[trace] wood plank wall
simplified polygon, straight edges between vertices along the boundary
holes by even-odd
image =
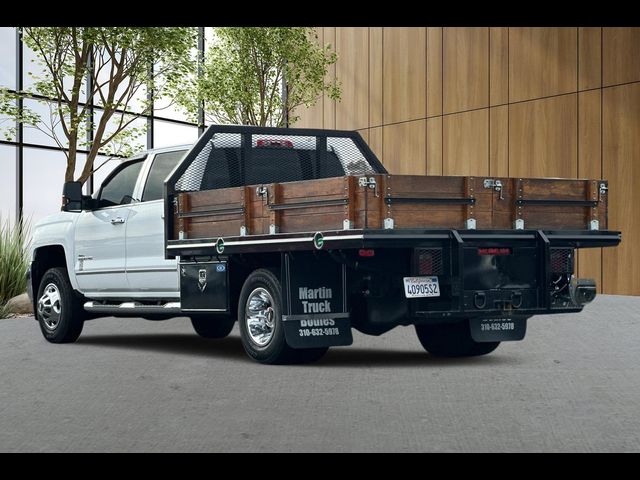
[[[578,265],[579,275],[596,279],[603,293],[640,295],[640,120],[640,28],[596,27],[493,28],[413,27],[319,27],[318,40],[335,48],[340,58],[328,74],[342,82],[343,98],[338,103],[324,97],[312,108],[301,111],[296,126],[359,130],[391,173],[443,175],[557,176],[571,178],[606,178],[610,181],[609,206],[610,228],[623,230],[623,243],[615,249],[581,250]]]

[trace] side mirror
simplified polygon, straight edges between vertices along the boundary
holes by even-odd
[[[82,184],[79,182],[65,182],[63,187],[62,204],[61,210],[69,212],[80,212],[91,207],[91,197],[82,194]]]

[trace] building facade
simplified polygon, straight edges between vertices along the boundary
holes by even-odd
[[[324,98],[315,106],[302,112],[298,126],[359,130],[391,173],[402,174],[608,178],[610,228],[623,231],[623,242],[618,248],[581,250],[577,266],[579,276],[595,278],[603,293],[640,295],[640,189],[634,187],[640,183],[640,28],[483,28],[397,27],[343,28],[319,27],[320,39],[336,48],[339,58],[331,73],[343,84],[340,103]]]
[[[66,162],[64,151],[49,136],[37,129],[25,126],[10,138],[0,137],[0,218],[16,219],[22,211],[23,217],[33,223],[59,209]],[[150,115],[141,115],[134,108],[131,113],[139,115],[133,126],[147,125],[147,132],[135,141],[134,150],[140,150],[195,142],[198,137],[198,127],[187,120],[184,114],[164,99],[154,100],[154,108]],[[21,40],[16,27],[0,27],[0,87],[15,90],[28,89],[33,83],[32,73],[38,72],[39,67],[34,54]],[[99,155],[94,164],[94,169],[102,164],[85,187],[87,193],[98,187],[120,160]],[[48,110],[47,105],[26,97],[24,105],[47,118]],[[102,109],[96,104],[93,108],[94,118],[98,119]],[[82,166],[84,157],[81,153],[79,157],[78,174]],[[0,126],[5,126],[9,120],[0,116]],[[198,47],[204,49],[204,41]]]

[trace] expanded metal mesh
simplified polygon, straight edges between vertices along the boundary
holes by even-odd
[[[175,184],[175,191],[198,191],[250,185],[287,182],[354,175],[368,175],[376,172],[352,138],[334,137],[321,137],[297,135],[244,134],[236,133],[216,133],[203,147]]]
[[[442,275],[444,272],[442,249],[438,248],[431,248],[429,249],[418,249],[416,252],[418,274],[423,275]]]
[[[550,251],[550,264],[552,273],[573,273],[574,269],[574,260],[573,249],[569,248],[552,248]]]

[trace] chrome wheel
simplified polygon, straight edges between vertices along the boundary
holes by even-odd
[[[253,290],[248,297],[245,308],[245,322],[251,341],[260,347],[264,347],[270,342],[273,337],[275,322],[275,312],[273,308],[274,303],[273,296],[265,289],[260,287]]]
[[[60,293],[57,286],[53,283],[48,283],[45,288],[42,295],[38,301],[37,308],[38,313],[46,328],[51,331],[55,330],[59,325],[61,310],[61,302]]]

